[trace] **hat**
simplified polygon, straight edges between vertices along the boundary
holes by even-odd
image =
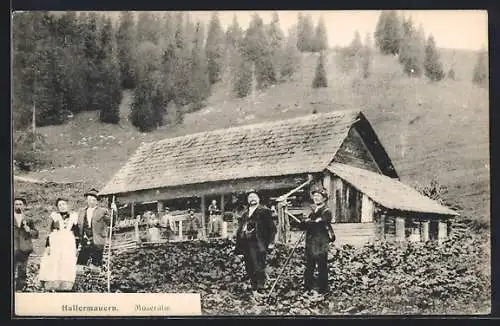
[[[96,197],[94,198],[99,199],[98,190],[97,190],[94,188],[91,189],[83,195],[85,196],[83,197],[91,196]]]
[[[259,193],[256,191],[258,190],[256,190],[252,188],[253,189],[249,189],[246,193],[246,196],[248,196],[253,193],[260,197]]]
[[[24,205],[27,205],[27,202],[25,198],[21,197],[17,196],[19,197],[15,197],[14,200],[14,202],[18,200],[23,202]]]
[[[67,199],[62,197],[58,197],[60,198],[57,198],[55,202],[55,206],[57,206],[60,201],[64,201],[67,202]]]
[[[319,193],[321,195],[326,199],[328,199],[328,194],[327,190],[323,188],[318,188],[320,189],[315,189],[311,191],[311,196],[315,194],[315,193]]]

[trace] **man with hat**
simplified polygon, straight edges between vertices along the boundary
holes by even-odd
[[[26,200],[21,197],[16,197],[14,200],[14,219],[13,223],[14,239],[14,271],[16,276],[15,279],[15,291],[23,291],[26,285],[27,274],[26,272],[29,255],[33,252],[33,248],[32,239],[37,239],[39,235],[39,231],[35,228],[34,221],[26,217],[24,212],[26,205]]]
[[[93,266],[99,268],[102,264],[103,253],[107,238],[107,227],[110,222],[110,216],[107,209],[98,206],[99,200],[98,191],[93,188],[84,194],[87,200],[87,206],[79,211],[78,225],[79,229],[79,239],[80,251],[77,264],[86,266],[90,257]]]
[[[274,246],[274,240],[277,229],[272,219],[272,213],[270,209],[260,204],[259,194],[254,189],[247,191],[247,199],[249,206],[242,214],[236,234],[236,254],[241,254],[244,256],[246,271],[251,283],[254,297],[262,296],[265,284],[266,276],[265,272],[267,251]]]
[[[313,290],[315,284],[314,271],[318,269],[318,285],[320,293],[324,293],[328,291],[328,271],[327,260],[329,247],[329,243],[335,241],[335,236],[331,224],[332,214],[327,205],[328,194],[325,189],[316,189],[311,192],[311,196],[314,203],[314,209],[305,221],[300,222],[299,228],[306,231],[305,250],[306,254],[305,261],[304,285],[307,291]]]

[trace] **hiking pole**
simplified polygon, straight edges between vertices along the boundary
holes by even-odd
[[[115,200],[115,196],[113,195],[111,207],[111,216],[110,223],[109,236],[108,249],[107,270],[107,288],[108,294],[110,291],[110,275],[111,277],[110,264],[112,251],[111,250],[112,236],[113,222],[114,212],[116,207]]]
[[[268,294],[268,297],[271,297],[270,296],[278,282],[280,278],[284,272],[292,256],[299,244],[303,238],[306,232],[304,230],[301,235],[295,244],[285,262],[278,276],[274,282]]]

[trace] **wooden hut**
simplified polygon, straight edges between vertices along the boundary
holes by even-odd
[[[366,117],[360,111],[334,111],[329,113],[304,116],[280,121],[241,126],[166,139],[142,145],[111,179],[99,193],[103,196],[115,196],[121,204],[130,204],[132,217],[134,204],[156,201],[158,210],[162,211],[164,206],[175,206],[179,210],[191,208],[196,209],[204,226],[208,204],[213,199],[217,200],[223,212],[237,211],[240,204],[244,204],[243,193],[250,188],[257,188],[262,194],[264,205],[274,205],[273,200],[302,184],[302,188],[289,198],[288,212],[306,215],[310,204],[309,192],[313,187],[324,186],[329,192],[329,204],[334,216],[333,226],[339,243],[357,244],[379,238],[418,241],[445,239],[449,230],[447,220],[457,213],[422,195],[410,187],[400,182],[394,166]]]

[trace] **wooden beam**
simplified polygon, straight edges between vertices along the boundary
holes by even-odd
[[[131,208],[131,218],[134,219],[135,219],[135,212],[134,207],[135,209],[134,205],[135,207],[135,202],[132,201],[130,204]]]
[[[286,176],[266,177],[231,180],[220,182],[209,182],[201,184],[192,184],[166,188],[145,190],[129,193],[119,194],[120,202],[125,203],[150,201],[159,200],[166,200],[180,198],[198,197],[202,195],[217,195],[223,193],[232,193],[243,192],[251,188],[255,188],[261,190],[269,190],[291,187],[296,187],[298,183],[297,179],[306,177],[303,175],[288,175]]]

